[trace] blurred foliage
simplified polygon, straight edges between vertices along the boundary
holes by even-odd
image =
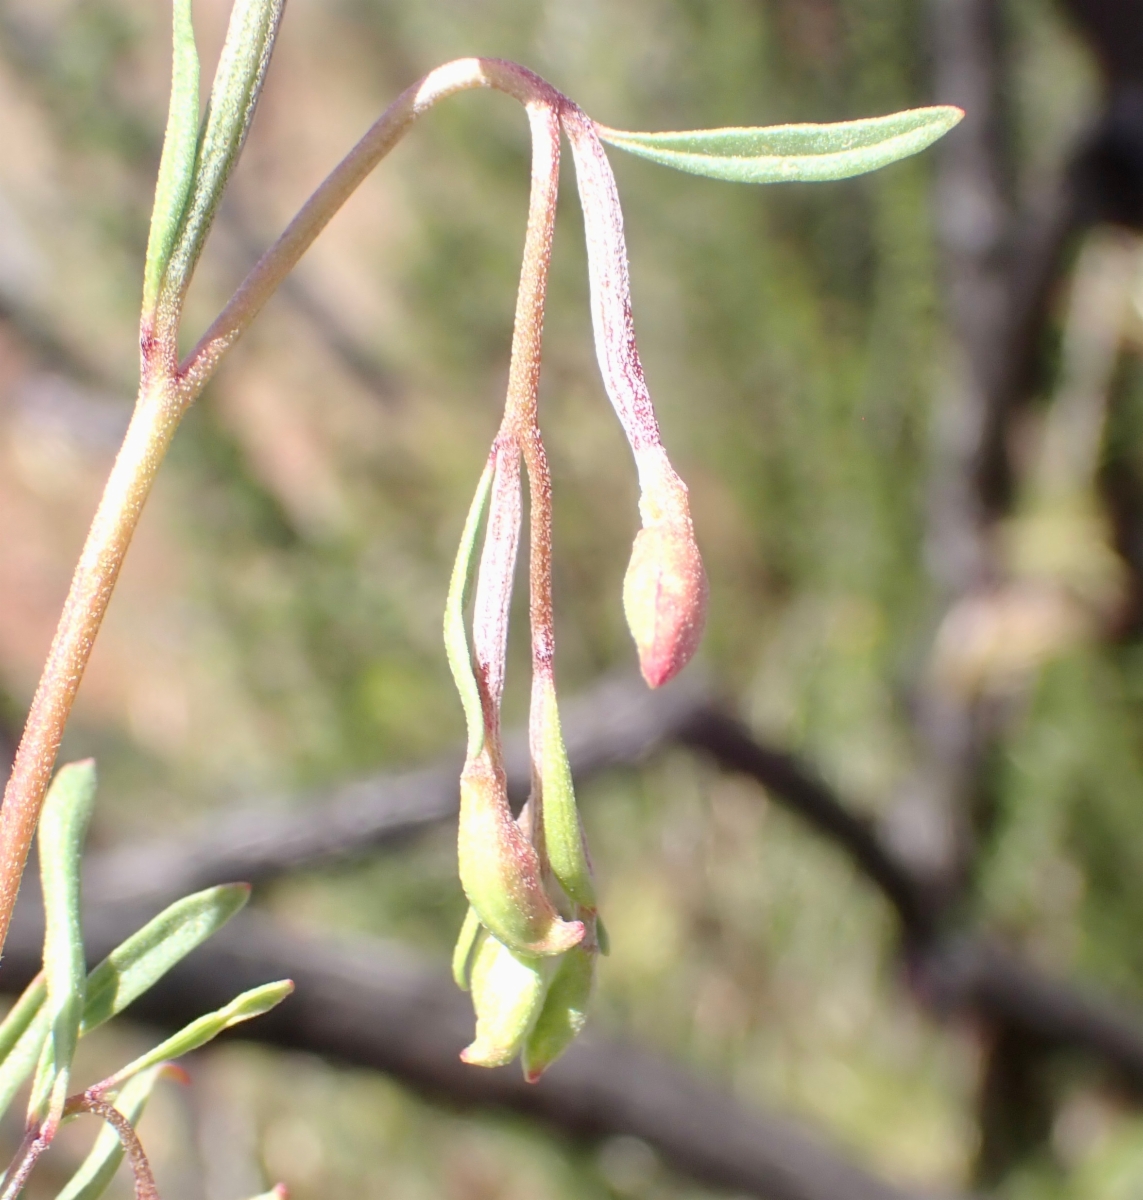
[[[502,402],[527,189],[526,125],[504,98],[475,93],[436,110],[373,176],[302,264],[298,278],[381,381],[371,390],[288,296],[274,301],[180,432],[101,637],[65,755],[97,754],[104,782],[95,838],[106,843],[179,827],[255,795],[284,795],[433,755],[462,734],[438,631],[452,553]],[[939,614],[923,554],[932,397],[940,382],[939,282],[930,222],[931,154],[836,186],[749,189],[681,176],[614,154],[631,250],[636,322],[667,445],[690,487],[713,596],[704,660],[760,732],[801,752],[870,813],[884,812],[915,760],[906,702]],[[919,1013],[895,974],[893,917],[840,856],[749,787],[675,751],[586,788],[583,803],[615,951],[603,967],[595,1021],[650,1041],[751,1099],[813,1119],[877,1171],[916,1185],[965,1187],[973,1165],[980,1046],[971,1030],[937,1027]],[[191,298],[187,325],[203,324],[300,201],[389,100],[430,66],[472,52],[516,58],[549,78],[601,121],[635,130],[842,119],[929,102],[924,6],[887,0],[478,0],[292,0],[264,101]],[[132,395],[142,254],[166,100],[168,13],[160,0],[2,0],[0,21],[0,298],[17,297],[115,397],[76,392],[0,325],[0,670],[5,691],[26,703],[86,521]],[[514,1120],[443,1113],[376,1077],[232,1046],[200,1057],[193,1091],[158,1102],[144,1124],[167,1200],[230,1200],[282,1175],[296,1198],[698,1197],[637,1142],[574,1148]],[[1143,656],[1128,644],[1079,646],[1041,672],[996,758],[977,897],[979,916],[1037,956],[1143,1004],[1141,827]],[[633,472],[594,368],[581,228],[571,175],[566,172],[549,303],[542,409],[555,483],[558,670],[565,696],[634,655],[620,614],[620,582],[636,520]],[[277,884],[261,902],[299,926],[399,938],[443,959],[464,911],[449,836],[433,834],[393,857]],[[1083,121],[1092,97],[1092,67],[1047,0],[1012,0],[1014,177],[1034,190]],[[1084,1079],[1070,1082],[1048,1153],[1009,1183],[1011,1197],[1128,1198],[1143,1186],[1143,1121]],[[1107,450],[1143,472],[1143,380],[1123,377]],[[518,608],[509,672],[508,719],[526,709],[524,606]],[[204,65],[218,51],[228,3],[199,0]],[[83,1052],[122,1062],[120,1043]]]

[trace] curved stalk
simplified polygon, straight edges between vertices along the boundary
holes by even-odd
[[[241,336],[271,295],[347,199],[418,118],[440,100],[466,89],[491,88],[507,93],[526,105],[541,104],[557,110],[569,101],[537,75],[516,64],[504,60],[475,58],[457,59],[432,71],[400,95],[315,191],[272,247],[264,254],[184,362],[180,374],[180,386],[193,397],[199,393],[230,346]]]
[[[400,95],[313,194],[274,245],[263,256],[181,366],[174,367],[174,329],[157,338],[154,329],[144,330],[142,383],[132,420],[110,475],[78,563],[48,657],[36,691],[0,809],[0,951],[6,939],[17,891],[67,720],[144,503],[182,415],[200,393],[221,360],[338,209],[423,112],[442,99],[466,88],[492,88],[505,92],[530,108],[558,110],[570,102],[551,86],[523,67],[499,59],[465,58],[437,68]],[[538,368],[538,337],[534,349]]]

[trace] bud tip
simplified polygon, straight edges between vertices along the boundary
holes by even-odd
[[[659,688],[684,669],[696,650],[703,632],[709,590],[703,564],[688,521],[676,518],[656,521],[643,527],[636,537],[624,583],[623,595],[625,614],[638,651],[643,676],[650,687]]]

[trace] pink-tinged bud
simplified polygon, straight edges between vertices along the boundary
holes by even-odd
[[[642,674],[650,687],[658,688],[675,676],[691,659],[700,642],[705,622],[708,594],[707,578],[688,517],[678,515],[651,522],[637,533],[623,588],[623,602],[627,621],[637,647]]]
[[[467,897],[484,927],[514,952],[531,955],[553,955],[567,950],[581,941],[585,932],[581,921],[564,921],[555,909],[542,883],[539,855],[511,813],[502,772],[495,770],[484,752],[465,766],[461,777],[458,855],[460,879]]]

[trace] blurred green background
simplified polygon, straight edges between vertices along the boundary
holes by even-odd
[[[463,726],[440,644],[440,615],[456,539],[502,404],[527,193],[527,124],[507,98],[477,92],[434,110],[349,203],[298,270],[309,306],[276,298],[187,419],[144,519],[86,681],[64,755],[97,755],[103,784],[93,841],[101,847],[185,828],[248,799],[291,796],[383,768],[417,764],[458,743]],[[753,189],[682,176],[612,152],[628,226],[637,331],[668,450],[690,487],[713,600],[701,662],[760,735],[799,752],[868,814],[883,815],[919,760],[907,704],[941,613],[924,552],[933,401],[942,380],[942,303],[931,207],[933,153],[850,183]],[[580,796],[614,949],[603,965],[593,1021],[654,1045],[740,1096],[806,1119],[883,1177],[917,1188],[969,1188],[977,1149],[982,1035],[967,1024],[940,1025],[917,1008],[898,972],[894,915],[842,855],[748,786],[677,750],[590,784]],[[0,682],[11,733],[30,697],[77,551],[134,394],[141,265],[168,83],[169,8],[161,0],[0,0],[0,599]],[[434,64],[467,53],[515,58],[551,80],[601,122],[634,130],[842,119],[930,102],[925,6],[895,0],[291,0],[261,108],[191,296],[185,328],[193,338],[305,196],[393,96]],[[234,1200],[282,1177],[295,1198],[690,1198],[705,1195],[627,1139],[584,1149],[510,1118],[445,1112],[381,1077],[231,1044],[196,1059],[193,1089],[166,1093],[142,1126],[166,1200]],[[1082,975],[1142,1007],[1143,659],[1138,642],[1097,638],[1054,652],[1029,677],[990,768],[995,807],[982,838],[973,914],[1053,969]],[[555,485],[558,680],[566,697],[634,657],[619,603],[622,574],[637,523],[633,469],[594,368],[580,214],[566,169],[547,319],[542,411]],[[307,874],[273,886],[259,901],[295,926],[395,938],[443,961],[464,912],[450,836],[445,830],[357,868]],[[1012,173],[1024,190],[1038,187],[1095,104],[1095,67],[1048,0],[1011,0],[1004,11],[1012,58]],[[1001,1181],[1004,1196],[1127,1200],[1143,1191],[1143,1118],[1080,1070],[1067,1077],[1051,1136]],[[1127,365],[1117,378],[1116,453],[1143,464],[1143,380]],[[528,688],[524,606],[518,606],[507,686],[509,723],[524,716]],[[204,70],[211,71],[229,11],[227,0],[195,0]],[[90,1133],[80,1130],[43,1167],[36,1196],[64,1177]],[[93,1072],[121,1057],[129,1030],[84,1049]]]

